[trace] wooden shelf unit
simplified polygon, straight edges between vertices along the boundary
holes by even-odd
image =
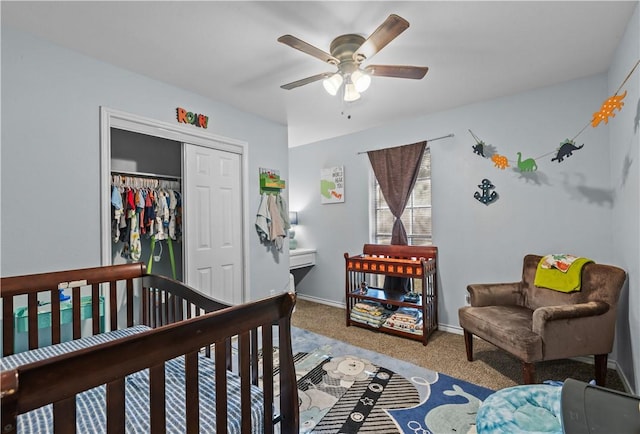
[[[361,255],[352,256],[345,252],[345,279],[346,325],[366,328],[420,341],[426,346],[430,334],[437,329],[437,275],[436,271],[437,247],[433,246],[409,246],[365,244]],[[377,302],[383,305],[390,305],[418,309],[422,314],[423,330],[422,334],[411,333],[396,329],[384,327],[374,327],[351,319],[351,312],[355,304],[362,300]],[[421,282],[421,295],[417,302],[404,301],[404,294],[401,290],[385,289],[369,286],[366,293],[360,293],[360,282],[370,282],[370,274],[416,279]]]

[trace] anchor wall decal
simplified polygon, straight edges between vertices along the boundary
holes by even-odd
[[[488,205],[492,203],[497,200],[498,196],[497,192],[489,190],[496,188],[491,182],[491,181],[487,179],[483,179],[481,184],[477,186],[482,190],[482,195],[479,191],[474,193],[474,197],[483,204]]]

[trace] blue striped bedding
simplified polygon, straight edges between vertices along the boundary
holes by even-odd
[[[150,329],[144,325],[110,332],[24,352],[5,357],[0,360],[2,370],[11,369],[17,366],[136,334]],[[150,433],[149,406],[149,380],[148,369],[127,376],[125,380],[126,396],[126,424],[125,429],[127,433]],[[185,418],[184,358],[182,356],[165,362],[166,402],[166,427],[168,433],[186,433]],[[106,432],[105,395],[105,386],[99,386],[77,395],[77,432]],[[215,370],[213,360],[200,354],[199,358],[200,388],[200,432],[215,433],[215,426]],[[18,416],[18,433],[53,433],[52,414],[52,405],[48,405]],[[240,433],[240,378],[233,373],[227,371],[228,391],[227,401],[228,409],[228,433]],[[264,414],[262,390],[252,385],[252,409],[251,413],[253,432],[257,433],[262,432]]]

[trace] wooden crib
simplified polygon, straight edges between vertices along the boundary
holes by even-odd
[[[1,412],[3,433],[27,432],[40,426],[56,433],[84,432],[87,425],[107,433],[140,432],[232,432],[297,433],[299,424],[297,391],[291,343],[291,315],[295,301],[294,294],[283,294],[235,306],[229,306],[179,282],[162,276],[146,274],[143,263],[135,263],[1,278],[2,334]],[[16,352],[18,337],[27,342],[27,351]],[[70,300],[61,301],[59,287]]]

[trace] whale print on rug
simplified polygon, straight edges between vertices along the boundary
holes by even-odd
[[[429,382],[429,389],[426,399],[415,407],[391,410],[386,411],[395,422],[400,432],[407,434],[423,434],[434,433],[443,434],[447,433],[466,434],[475,433],[476,414],[483,401],[495,391],[479,386],[442,374],[436,374],[435,381]]]
[[[327,434],[365,432],[376,432],[376,434],[398,434],[398,430],[392,418],[386,413],[386,409],[412,407],[420,402],[418,390],[412,382],[391,370],[374,364],[367,359],[352,355],[332,357],[321,351],[310,353],[301,353],[296,363],[296,371],[298,378],[298,393],[300,405],[300,433]]]

